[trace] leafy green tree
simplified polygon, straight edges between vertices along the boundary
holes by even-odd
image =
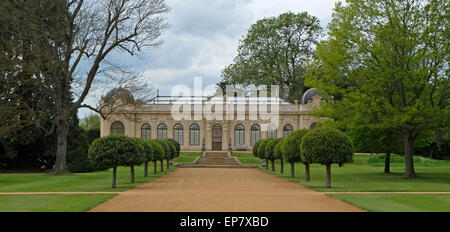
[[[283,155],[282,150],[282,146],[284,142],[284,139],[281,138],[281,139],[277,144],[274,149],[274,153],[275,159],[279,159],[280,161],[280,173],[283,173],[284,171],[283,163],[284,163]]]
[[[295,162],[303,162],[305,165],[305,180],[308,181],[310,180],[310,171],[309,164],[311,163],[310,160],[302,160],[301,153],[301,148],[300,146],[302,137],[309,131],[305,129],[301,129],[293,132],[287,137],[285,138],[281,148],[285,160],[289,162],[291,165],[291,176],[293,179],[295,175],[294,172],[294,166]]]
[[[149,140],[148,142],[152,149],[152,160],[154,167],[154,174],[158,173],[157,172],[157,161],[163,161],[165,156],[165,151],[163,146],[158,142],[154,140]]]
[[[91,113],[91,114],[88,115],[80,120],[80,125],[83,129],[87,131],[93,129],[100,129],[100,115]]]
[[[136,152],[131,155],[127,156],[123,161],[124,166],[129,166],[130,168],[130,181],[131,183],[135,183],[135,171],[134,167],[135,165],[139,165],[145,162],[145,152],[144,144],[141,140],[140,138],[127,138],[134,144]]]
[[[270,140],[269,138],[265,149],[265,155],[266,159],[271,161],[272,172],[276,171],[275,170],[275,166],[274,161],[276,159],[275,152],[275,148],[278,143],[283,139],[280,138],[271,138]]]
[[[365,128],[361,128],[356,130],[357,129],[349,130],[347,133],[353,142],[355,147],[355,151],[360,152],[381,153],[385,153],[385,160],[384,173],[390,173],[390,161],[391,153],[396,153],[398,154],[402,152],[402,143],[401,138],[398,133],[394,130],[381,129]]]
[[[167,169],[171,168],[170,167],[170,163],[169,161],[177,157],[178,152],[177,151],[176,145],[169,139],[165,139],[165,140],[168,145],[170,149],[170,155],[167,155],[166,158]]]
[[[141,144],[143,151],[144,169],[144,177],[148,177],[148,162],[152,161],[153,159],[153,149],[149,142],[149,140],[145,140],[140,138],[138,138],[137,142]]]
[[[99,108],[86,104],[86,98],[99,76],[115,79],[121,78],[118,85],[127,85],[125,79],[132,75],[121,75],[128,72],[123,70],[123,66],[107,61],[111,54],[121,52],[133,55],[145,48],[155,47],[159,44],[156,40],[168,26],[164,15],[170,10],[164,0],[156,0],[152,1],[140,0],[135,1],[127,0],[96,1],[74,0],[16,1],[6,0],[0,5],[7,18],[12,21],[17,21],[21,26],[23,22],[28,27],[20,27],[20,31],[4,34],[6,39],[17,41],[20,47],[33,48],[32,54],[39,59],[32,59],[30,70],[40,70],[40,75],[36,75],[35,81],[48,84],[47,94],[53,98],[46,101],[54,107],[51,107],[55,116],[51,118],[51,123],[48,134],[56,133],[56,159],[53,173],[62,173],[67,172],[66,157],[67,159],[68,127],[73,113],[82,108],[88,108],[100,114],[105,114],[104,108]],[[11,52],[6,58],[14,62],[26,57]],[[28,119],[37,118],[38,112],[31,110],[26,110]],[[81,89],[73,89],[73,83],[78,78]],[[79,92],[76,100],[72,98],[74,92]],[[23,39],[15,38],[16,34]],[[21,15],[14,14],[22,11]],[[134,87],[140,86],[130,83]]]
[[[317,49],[319,61],[311,65],[311,78],[308,78],[307,85],[321,89],[330,101],[321,108],[316,115],[337,119],[349,129],[361,127],[394,130],[401,135],[404,147],[405,163],[405,178],[412,178],[416,176],[413,160],[413,146],[417,138],[426,130],[432,130],[442,125],[448,125],[449,101],[449,67],[448,63],[449,57],[449,22],[448,11],[450,2],[443,0],[403,0],[399,1],[383,0],[369,0],[365,1],[347,0],[346,4],[338,3],[334,10],[333,18],[328,27],[328,39],[319,43]]]
[[[257,85],[280,85],[280,95],[289,101],[299,100],[304,90],[304,85],[306,66],[307,62],[314,55],[314,44],[320,36],[322,30],[318,18],[309,15],[305,12],[296,14],[291,12],[287,12],[276,17],[271,17],[262,19],[253,24],[246,35],[240,42],[238,49],[238,55],[234,58],[233,63],[225,68],[222,72],[222,79],[221,86],[228,84]]]
[[[335,129],[321,128],[320,129],[310,130],[307,134],[303,136],[300,146],[302,159],[307,160],[310,162],[319,163],[326,166],[326,187],[331,189],[331,164],[337,163],[340,167],[345,163],[353,161],[353,144],[349,137],[344,133]]]
[[[161,173],[163,170],[163,163],[164,159],[169,160],[172,156],[172,150],[171,143],[167,141],[169,140],[163,139],[158,139],[154,141],[156,141],[161,144],[161,145],[164,149],[164,155],[163,159],[159,160],[161,161]]]
[[[173,139],[169,138],[167,139],[174,145],[176,149],[176,153],[175,157],[179,157],[180,155],[181,150],[181,146],[179,142]]]
[[[264,159],[266,162],[266,169],[268,169],[268,165],[269,165],[268,161],[265,156],[265,153],[266,149],[265,151],[268,141],[268,139],[263,139],[259,141],[261,141],[261,142],[258,147],[258,156],[260,159]]]
[[[124,136],[116,135],[108,136],[96,139],[92,144],[89,149],[88,156],[92,163],[97,167],[101,169],[106,169],[113,168],[112,188],[116,188],[116,184],[117,166],[129,166],[130,160],[138,154],[139,152],[135,142],[129,138]]]
[[[259,157],[258,148],[259,150],[259,145],[261,144],[261,140],[259,140],[255,142],[252,149],[252,153],[255,157]]]

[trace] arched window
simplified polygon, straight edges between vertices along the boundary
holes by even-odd
[[[288,124],[284,126],[283,131],[283,137],[285,138],[289,136],[293,131],[293,127],[290,125]]]
[[[313,123],[310,125],[310,129],[315,129],[317,125],[315,121],[314,123]]]
[[[275,125],[271,124],[268,127],[267,134],[267,138],[277,138],[277,127]]]
[[[252,146],[258,141],[261,139],[261,130],[259,125],[255,124],[253,126],[252,124],[251,131],[251,146]]]
[[[123,123],[119,121],[116,121],[111,124],[110,130],[110,134],[119,135],[124,135],[125,133],[125,127]]]
[[[145,123],[143,125],[142,123],[141,130],[141,138],[144,139],[149,139],[147,140],[151,139],[151,128],[149,124]]]
[[[245,129],[243,125],[239,124],[235,126],[235,146],[244,146],[245,144]]]
[[[177,124],[174,126],[173,135],[173,139],[179,143],[181,145],[183,145],[183,126],[181,124]]]
[[[200,130],[198,125],[196,124],[192,124],[190,127],[190,145],[195,146],[199,146],[200,144]]]
[[[163,124],[159,124],[157,128],[157,138],[160,139],[166,139],[167,137],[167,127],[166,125],[162,123]]]

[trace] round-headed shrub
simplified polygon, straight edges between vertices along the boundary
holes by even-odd
[[[252,150],[252,152],[255,157],[259,157],[258,148],[259,150],[259,145],[261,144],[261,140],[258,140],[258,141],[254,143]]]
[[[169,159],[166,155],[167,163],[166,161],[167,167],[168,170],[170,167],[170,162],[168,161],[172,160],[172,159],[177,157],[177,152],[175,144],[168,139],[165,139],[165,140],[168,145],[170,149],[170,155]]]
[[[303,158],[326,166],[326,175],[327,179],[326,184],[327,189],[331,187],[331,164],[337,163],[340,167],[345,163],[353,161],[353,145],[351,139],[344,133],[335,129],[323,128],[318,128],[320,129],[311,130],[303,137],[301,145],[302,155]]]
[[[139,143],[141,150],[143,154],[144,164],[144,177],[147,177],[148,175],[148,162],[152,161],[153,159],[153,150],[148,140],[144,140],[144,139],[139,138],[135,141]]]
[[[272,171],[275,171],[275,167],[274,160],[276,159],[275,156],[275,148],[277,144],[281,141],[281,138],[270,138],[272,139],[268,139],[265,150],[265,157],[266,159],[271,161],[272,167]]]
[[[280,140],[276,145],[274,149],[274,155],[275,159],[283,159],[282,146],[283,142],[284,144],[284,139],[280,138]]]
[[[285,138],[281,148],[282,148],[282,152],[285,160],[291,163],[299,162],[301,161],[301,157],[300,146],[302,137],[309,131],[305,129],[301,129],[293,132],[286,138]]]
[[[265,149],[268,141],[267,139],[264,139],[260,140],[260,143],[258,147],[258,157],[262,159],[265,159]]]
[[[181,146],[179,142],[173,139],[169,138],[168,140],[176,147],[176,156],[174,157],[179,157],[181,150]]]
[[[170,148],[171,152],[170,152],[171,154],[169,159],[172,159],[177,157],[177,150],[176,146],[170,139],[166,139],[167,142]]]
[[[291,164],[291,177],[293,178],[295,177],[294,172],[294,163],[302,161],[301,159],[301,155],[300,146],[302,137],[309,131],[305,129],[301,129],[293,132],[286,138],[285,138],[281,148],[282,150],[283,156],[285,160]],[[306,174],[305,176],[306,180],[309,180],[309,165],[306,165]]]
[[[115,188],[116,186],[116,170],[118,166],[128,166],[132,161],[136,159],[139,164],[139,159],[143,158],[139,154],[138,148],[133,140],[127,137],[119,135],[108,135],[110,136],[95,139],[89,149],[88,156],[93,165],[94,165],[100,169],[104,169],[113,168],[113,176],[112,187]]]
[[[276,160],[274,151],[275,147],[281,140],[280,138],[270,138],[272,139],[268,139],[267,142],[265,149],[265,158],[269,160]]]
[[[137,150],[137,152],[132,155],[126,157],[124,163],[125,161],[125,166],[130,166],[130,181],[131,183],[135,183],[135,176],[134,167],[135,165],[139,165],[145,162],[146,161],[146,157],[144,144],[145,144],[142,139],[138,138],[127,138],[134,143]]]
[[[172,150],[170,146],[168,141],[164,139],[156,139],[158,140],[154,140],[161,144],[164,149],[164,155],[163,159],[170,159],[170,158],[172,155]]]
[[[154,167],[154,173],[156,173],[157,169],[157,161],[161,161],[164,159],[165,155],[165,151],[163,146],[156,140],[147,140],[148,144],[151,146],[153,154],[152,157],[152,159]]]
[[[280,138],[280,140],[277,144],[274,149],[274,155],[275,159],[279,159],[280,161],[280,173],[283,173],[284,171],[284,163],[282,149],[282,144],[284,143],[284,139]]]

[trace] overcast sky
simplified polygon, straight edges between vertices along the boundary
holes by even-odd
[[[204,86],[216,84],[220,79],[221,70],[231,63],[236,53],[238,42],[243,37],[250,26],[258,20],[266,17],[277,16],[282,13],[290,11],[296,13],[307,11],[311,15],[318,17],[324,28],[331,19],[332,10],[337,0],[166,0],[171,9],[168,15],[168,20],[170,27],[160,39],[164,42],[160,47],[149,50],[143,51],[139,57],[131,57],[125,54],[112,59],[122,61],[138,72],[143,72],[150,78],[152,87],[159,90],[160,95],[170,95],[172,87],[178,84],[184,84],[193,88],[193,77],[202,77]],[[98,100],[98,95],[92,95],[86,102],[95,105]],[[79,112],[80,117],[84,116],[90,111],[83,109]],[[101,91],[107,92],[107,88]]]

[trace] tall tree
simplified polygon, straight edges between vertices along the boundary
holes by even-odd
[[[226,67],[222,72],[222,84],[264,85],[280,85],[280,95],[287,100],[293,102],[300,99],[304,89],[304,85],[306,66],[307,62],[314,55],[314,44],[320,36],[322,29],[317,18],[306,13],[307,12],[297,14],[289,12],[276,17],[265,18],[253,24],[244,38],[240,42],[237,55],[234,59],[233,63]]]
[[[49,82],[52,87],[50,91],[54,98],[54,110],[55,114],[49,134],[56,130],[57,137],[56,160],[54,173],[62,173],[67,171],[66,162],[68,127],[68,122],[72,114],[80,108],[88,108],[99,113],[104,113],[98,107],[85,104],[84,102],[90,91],[96,77],[101,76],[105,77],[121,74],[127,74],[127,72],[119,72],[123,68],[107,60],[111,54],[123,52],[133,55],[145,48],[155,47],[160,44],[156,39],[167,29],[166,14],[169,9],[164,0],[110,0],[106,1],[82,0],[57,0],[55,1],[42,1],[42,5],[46,5],[49,10],[45,17],[34,19],[30,22],[40,27],[32,27],[33,41],[40,41],[39,67],[45,69],[45,80]],[[75,82],[82,84],[81,90],[78,94],[72,87]],[[76,99],[72,100],[72,95],[77,95]],[[43,21],[48,22],[40,26]]]
[[[448,122],[449,82],[448,76],[449,50],[449,2],[444,0],[401,0],[397,1],[387,0],[369,0],[365,1],[347,0],[346,4],[338,3],[334,10],[332,21],[329,25],[329,39],[318,44],[317,50],[320,62],[311,69],[316,77],[310,78],[308,84],[321,89],[327,94],[330,100],[332,95],[335,99],[326,104],[318,111],[318,115],[333,117],[340,113],[346,116],[346,122],[379,129],[391,129],[401,134],[404,146],[405,162],[405,177],[410,178],[416,176],[413,160],[413,144],[424,131],[433,129]]]

